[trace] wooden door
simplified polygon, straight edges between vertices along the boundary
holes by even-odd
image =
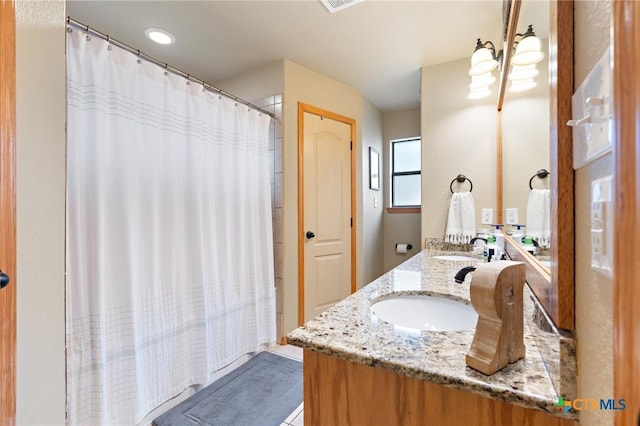
[[[15,425],[15,359],[16,337],[16,226],[15,181],[15,47],[15,12],[12,0],[0,0],[0,165],[0,270],[10,278],[9,283],[0,290],[0,425]]]
[[[303,281],[303,321],[307,321],[346,297],[353,291],[352,280],[352,177],[351,124],[324,114],[306,111],[302,115],[303,138],[300,145],[301,149],[303,176],[302,210],[301,249],[304,254],[301,274]]]

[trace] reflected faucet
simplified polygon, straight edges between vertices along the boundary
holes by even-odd
[[[476,270],[476,267],[472,266],[468,266],[459,270],[454,277],[455,282],[458,283],[463,283],[467,274]]]
[[[473,237],[469,242],[469,244],[473,244],[476,242],[474,241],[480,240],[484,241],[485,245],[486,243],[487,245],[488,241],[486,238],[480,237]]]

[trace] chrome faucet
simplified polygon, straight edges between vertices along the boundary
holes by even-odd
[[[454,277],[455,282],[458,283],[463,283],[467,274],[476,270],[476,267],[472,266],[468,266],[459,270]]]

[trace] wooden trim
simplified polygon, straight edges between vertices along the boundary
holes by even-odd
[[[0,146],[0,269],[10,277],[11,281],[8,286],[0,291],[0,320],[2,324],[0,328],[0,398],[0,425],[15,425],[16,395],[16,287],[17,282],[16,265],[16,100],[15,11],[13,0],[1,0],[0,5],[0,87]]]
[[[497,111],[501,111],[503,107],[505,93],[507,88],[509,69],[514,47],[515,38],[517,31],[517,27],[519,18],[519,14],[522,1],[520,0],[512,0],[509,17],[507,31],[507,38],[504,42],[503,56],[498,93]]]
[[[497,127],[496,150],[496,218],[495,224],[503,224],[503,172],[503,145],[502,122],[502,111],[498,109],[497,116]]]
[[[329,111],[300,102],[298,104],[298,236],[298,321],[301,326],[304,322],[304,202],[304,112],[324,117],[350,125],[350,132],[352,147],[350,152],[351,162],[351,174],[350,178],[351,198],[351,216],[352,220],[351,235],[351,292],[356,292],[356,250],[357,246],[356,237],[357,236],[356,199],[356,122],[354,119]]]
[[[304,419],[305,425],[322,426],[349,425],[422,426],[461,426],[530,425],[563,426],[575,425],[574,421],[538,410],[527,408],[453,388],[391,372],[381,368],[351,362],[321,353],[305,350],[303,365]]]
[[[637,258],[640,253],[640,123],[638,119],[640,115],[640,69],[640,3],[633,0],[612,1],[613,29],[613,73],[614,179],[615,194],[614,225],[614,331],[614,397],[625,399],[626,409],[615,413],[615,425],[635,425],[640,423],[640,351],[640,263]]]
[[[304,214],[304,113],[305,111],[304,104],[298,102],[298,195],[298,283],[298,324],[301,325],[304,323],[304,299],[305,295],[304,280]]]
[[[421,213],[421,207],[390,207],[386,208],[387,213],[392,214],[398,214],[417,213]]]
[[[551,275],[549,269],[542,265],[539,260],[528,253],[521,244],[517,243],[510,235],[505,234],[505,242],[507,254],[511,260],[524,262],[526,265],[526,280],[532,290],[543,306],[549,305],[553,296],[550,290]]]
[[[574,184],[572,130],[566,123],[572,116],[571,98],[574,87],[573,72],[574,68],[573,37],[573,1],[565,0],[555,0],[550,3],[550,13],[551,17],[549,42],[552,47],[549,52],[550,74],[550,141],[551,149],[550,156],[551,180],[550,184],[551,194],[551,280],[549,292],[551,297],[550,304],[544,307],[559,328],[574,330],[574,264],[575,260],[574,249]]]
[[[574,184],[572,130],[566,123],[571,117],[571,99],[573,92],[573,0],[552,0],[550,4],[549,67],[550,73],[550,130],[551,248],[551,264],[550,273],[539,274],[536,272],[541,265],[534,257],[524,255],[518,258],[523,262],[529,263],[527,276],[534,292],[557,327],[567,330],[574,330],[575,304],[574,261]],[[498,177],[498,187],[499,194],[498,201],[499,211],[498,220],[502,221],[502,179]],[[501,117],[499,112],[498,146],[501,150]],[[496,167],[500,172],[503,167]]]

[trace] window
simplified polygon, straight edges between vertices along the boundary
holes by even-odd
[[[391,207],[419,207],[421,204],[421,138],[413,138],[411,139],[395,140],[391,141]]]

